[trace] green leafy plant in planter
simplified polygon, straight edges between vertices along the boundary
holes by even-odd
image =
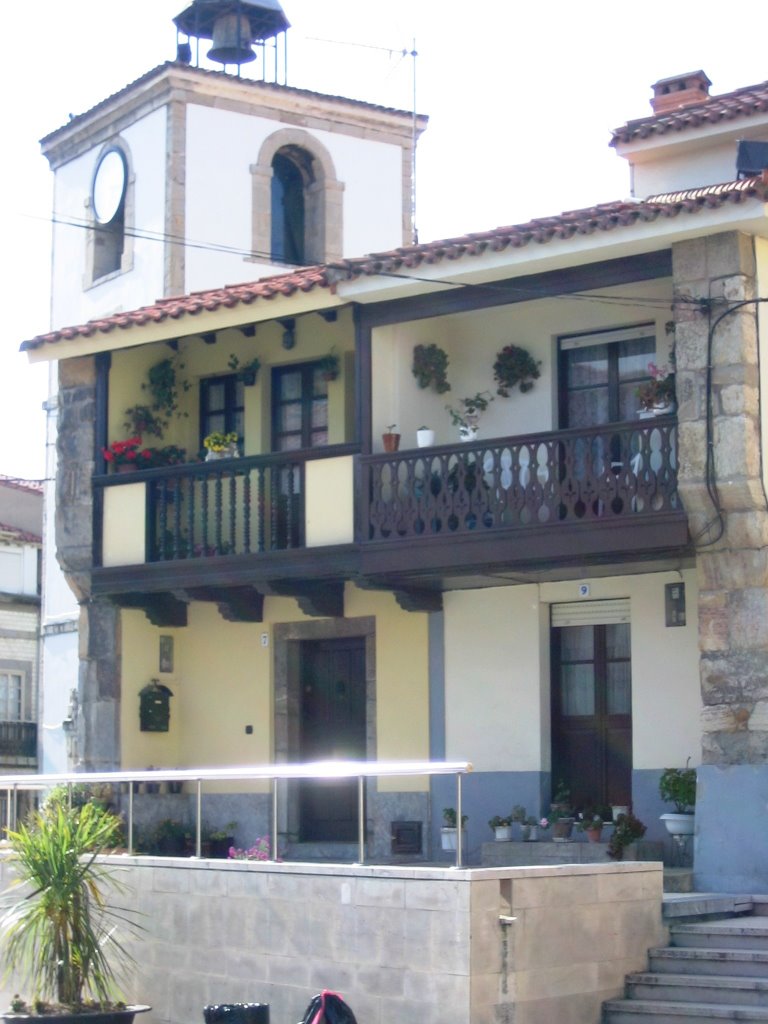
[[[509,397],[510,391],[517,386],[522,394],[532,390],[534,380],[540,378],[540,361],[535,361],[528,351],[522,347],[510,344],[501,349],[493,365],[494,378],[497,383],[497,394],[502,397]]]
[[[646,826],[631,813],[619,816],[618,820],[615,824],[613,833],[610,838],[607,852],[609,857],[618,860],[623,859],[625,848],[633,842],[643,837],[646,831]]]
[[[339,368],[340,362],[338,356],[333,349],[318,360],[318,369],[323,379],[327,381],[331,381],[336,380],[339,374]]]
[[[509,815],[503,816],[496,815],[489,820],[488,824],[491,829],[510,827],[513,823],[514,819],[510,813]]]
[[[675,768],[667,768],[662,772],[659,783],[659,793],[663,801],[674,804],[676,814],[688,814],[693,812],[696,801],[696,770],[687,766],[683,769]]]
[[[443,814],[444,826],[450,828],[457,828],[457,813],[455,809],[451,807],[443,808]],[[468,820],[468,815],[462,815],[462,829]]]
[[[13,885],[2,894],[4,910],[0,925],[5,942],[6,972],[16,974],[32,992],[32,1005],[37,1014],[46,1014],[46,1019],[61,1013],[92,1016],[95,1011],[121,1020],[150,1007],[125,1007],[117,988],[117,969],[109,958],[112,953],[123,968],[133,960],[117,935],[118,926],[126,927],[133,935],[139,927],[128,910],[109,906],[109,891],[122,892],[123,888],[108,867],[98,862],[98,854],[115,845],[121,825],[120,819],[91,801],[73,808],[56,798],[15,829],[7,832],[16,877]],[[16,1014],[35,1016],[18,995],[13,1001]]]
[[[440,395],[448,391],[451,387],[447,379],[448,357],[444,349],[433,343],[428,345],[419,344],[414,347],[413,354],[412,372],[420,389],[431,388]]]

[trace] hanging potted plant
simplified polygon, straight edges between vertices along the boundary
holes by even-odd
[[[236,373],[237,380],[245,386],[249,387],[255,385],[261,363],[257,356],[245,363],[241,363],[236,354],[232,353],[228,361],[228,366],[232,371]]]
[[[659,793],[663,801],[674,804],[675,811],[660,815],[670,835],[691,835],[694,831],[694,813],[696,798],[696,771],[686,765],[685,769],[671,768],[664,769],[659,780]]]
[[[387,425],[385,432],[382,435],[382,440],[384,451],[390,453],[398,451],[401,437],[400,433],[394,433],[396,424]]]
[[[65,797],[48,801],[47,805],[15,830],[6,831],[17,879],[2,897],[6,910],[0,923],[5,943],[6,964],[10,972],[19,972],[22,983],[31,986],[29,1004],[17,994],[11,1003],[11,1013],[2,1015],[7,1021],[60,1020],[107,1024],[129,1024],[136,1013],[151,1009],[145,1005],[128,1006],[120,1000],[116,985],[117,971],[112,956],[124,967],[133,961],[117,936],[116,929],[127,924],[133,933],[137,930],[127,910],[110,906],[109,893],[123,890],[111,871],[97,860],[98,854],[119,844],[121,820],[93,802],[69,807]]]
[[[447,369],[449,360],[445,351],[437,345],[433,343],[428,345],[419,344],[414,347],[413,353],[412,372],[420,389],[431,388],[440,395],[448,391],[451,387],[447,380]]]
[[[497,394],[502,397],[509,397],[510,391],[517,386],[522,394],[533,389],[533,381],[540,377],[540,361],[535,361],[528,351],[522,347],[510,344],[500,350],[493,365],[494,378],[497,383]]]
[[[318,368],[324,381],[331,381],[336,380],[339,374],[339,358],[332,348],[330,352],[323,356],[318,361]]]

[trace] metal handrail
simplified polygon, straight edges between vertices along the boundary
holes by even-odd
[[[474,770],[470,761],[324,761],[295,764],[267,764],[231,767],[130,771],[78,772],[37,774],[0,774],[0,790],[7,790],[7,824],[10,829],[15,821],[18,791],[44,790],[53,786],[99,783],[128,784],[128,853],[133,854],[133,809],[134,783],[149,782],[188,782],[196,784],[196,858],[201,856],[202,834],[202,784],[211,781],[246,781],[269,780],[272,790],[271,859],[275,859],[277,851],[278,820],[278,781],[296,779],[333,779],[358,778],[358,855],[360,864],[365,863],[364,779],[368,778],[410,776],[456,775],[457,821],[462,822],[462,776]],[[462,867],[462,829],[457,828],[456,868]]]

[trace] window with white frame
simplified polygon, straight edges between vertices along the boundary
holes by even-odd
[[[28,720],[28,712],[25,689],[25,678],[23,673],[11,671],[0,671],[0,721],[11,722],[19,722]]]

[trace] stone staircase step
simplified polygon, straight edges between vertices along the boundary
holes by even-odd
[[[638,1000],[627,999],[604,1002],[603,1013],[603,1024],[695,1024],[720,1024],[724,1021],[735,1022],[768,1022],[768,1007],[755,1007],[723,1004],[719,1005],[708,1003],[688,1003],[668,1001]]]
[[[722,1004],[768,1008],[768,979],[760,979],[739,977],[705,976],[693,977],[687,974],[655,973],[633,973],[626,978],[626,994],[629,999],[680,1002],[704,1004]]]
[[[693,890],[693,869],[685,867],[664,867],[663,874],[663,889],[665,894],[674,893],[691,893]]]
[[[754,909],[754,902],[751,896],[707,893],[679,893],[665,892],[663,899],[663,918],[668,921],[701,918],[710,918],[714,916],[732,916],[736,914],[751,914]]]
[[[746,917],[686,924],[676,924],[671,929],[671,942],[673,946],[689,948],[745,949],[762,950],[768,949],[768,916],[749,916]]]
[[[760,978],[768,979],[768,950],[747,950],[685,947],[663,947],[649,950],[649,970],[656,973],[684,973],[697,976],[704,975],[723,977]]]

